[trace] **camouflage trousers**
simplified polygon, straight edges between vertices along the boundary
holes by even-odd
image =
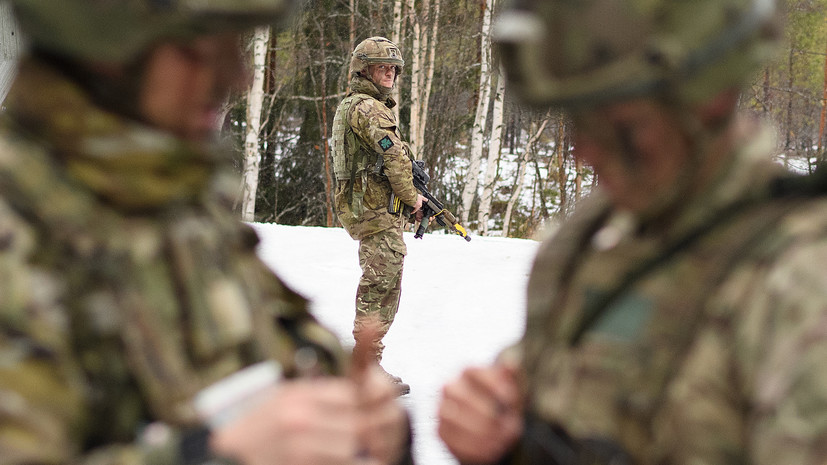
[[[401,230],[394,228],[371,235],[362,239],[359,246],[359,260],[362,273],[356,293],[356,311],[353,334],[357,344],[372,344],[377,360],[381,361],[384,345],[381,340],[388,332],[398,310],[401,294],[401,287],[403,264],[406,250]],[[362,341],[360,331],[362,327],[368,321],[379,321],[379,330],[374,341]]]

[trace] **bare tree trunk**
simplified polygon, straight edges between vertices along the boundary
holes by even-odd
[[[582,196],[582,187],[583,167],[583,163],[579,158],[575,156],[576,175],[575,180],[575,190],[574,188],[575,201],[579,201]]]
[[[9,2],[0,2],[0,103],[1,105],[11,85],[13,79],[16,73],[16,63],[20,49],[18,27],[14,20]]]
[[[403,26],[402,27],[403,17],[403,0],[394,0],[393,17],[393,29],[391,39],[392,43],[393,42],[399,46],[401,41],[402,32]]]
[[[420,142],[420,147],[424,146],[426,124],[428,120],[430,104],[430,98],[435,68],[435,58],[440,16],[440,0],[433,0],[433,14],[431,20],[431,32],[427,47],[428,60],[427,71],[424,76],[422,100],[423,104],[420,113],[420,120],[417,137]],[[418,154],[417,158],[420,159],[422,154]]]
[[[794,92],[793,91],[794,77],[793,73],[794,63],[794,47],[791,46],[788,57],[788,70],[789,74],[788,87],[788,97],[785,124],[785,144],[784,146],[785,150],[790,150],[793,144],[792,140],[793,136],[792,129],[792,120],[793,104],[792,104]],[[787,156],[784,159],[786,164]]]
[[[483,190],[478,215],[479,229],[482,235],[488,235],[488,221],[491,215],[491,208],[493,200],[495,186],[498,179],[498,172],[501,148],[503,128],[504,105],[505,89],[505,79],[501,69],[500,70],[497,77],[497,86],[494,98],[494,104],[492,118],[491,133],[486,170],[484,179]]]
[[[530,137],[526,144],[523,155],[520,160],[517,179],[514,184],[511,196],[507,204],[506,210],[503,223],[503,237],[508,237],[510,229],[510,225],[513,209],[519,198],[524,180],[527,166],[533,154],[535,144],[542,134],[549,121],[550,117],[546,116],[535,133]]]
[[[413,153],[418,158],[422,141],[418,139],[419,133],[419,126],[421,122],[421,110],[424,105],[422,101],[422,91],[421,87],[423,79],[424,69],[424,55],[423,42],[427,44],[427,38],[422,37],[422,28],[420,22],[420,16],[414,8],[414,0],[408,0],[408,20],[413,30],[412,44],[412,48],[409,54],[411,58],[410,85],[410,132],[408,140]],[[425,5],[423,9],[429,6],[431,0],[421,0]]]
[[[356,9],[355,0],[349,0],[350,15],[349,18],[349,42],[350,46],[349,49],[351,50],[355,47],[356,27],[355,23]]]
[[[404,58],[405,52],[401,50],[401,42],[403,30],[404,15],[403,17],[404,7],[403,0],[394,0],[393,19],[393,29],[391,41],[399,47]],[[400,103],[400,91],[399,89],[401,84],[400,79],[397,79],[397,84],[392,91],[391,96],[396,102]],[[396,105],[393,109],[397,123],[399,122],[399,111],[400,105]],[[413,3],[413,0],[405,0],[411,3]]]
[[[477,191],[480,173],[484,139],[490,102],[491,84],[491,77],[489,68],[491,20],[495,0],[486,0],[482,18],[480,46],[481,55],[480,64],[479,97],[471,136],[469,169],[465,177],[465,184],[461,197],[461,223],[467,225],[472,204]]]
[[[320,132],[322,136],[325,178],[326,226],[331,228],[334,222],[333,203],[333,182],[331,173],[330,158],[330,151],[328,134],[328,130],[327,89],[327,83],[325,43],[324,26],[320,26],[320,49],[322,56],[321,77],[321,98],[317,106],[319,112],[321,117],[319,118],[321,123]]]
[[[261,128],[261,111],[263,106],[265,73],[267,49],[269,43],[270,31],[269,27],[258,27],[255,32],[253,40],[253,81],[248,92],[245,143],[245,157],[243,175],[244,180],[242,196],[242,220],[250,222],[255,221],[255,202],[258,183],[260,159],[259,146],[259,135]]]
[[[566,171],[566,160],[568,155],[568,151],[565,146],[566,145],[565,122],[565,117],[561,114],[558,119],[557,136],[557,142],[555,147],[557,167],[557,179],[560,196],[559,208],[558,211],[564,216],[568,208],[568,194],[567,190],[568,178],[568,174]]]

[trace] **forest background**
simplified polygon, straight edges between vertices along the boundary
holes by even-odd
[[[248,91],[231,97],[222,116],[222,137],[233,149],[237,168],[244,178],[238,189],[237,212],[243,220],[307,226],[338,226],[332,206],[334,181],[330,153],[331,126],[337,103],[344,97],[348,82],[347,69],[354,46],[368,36],[386,36],[401,47],[406,64],[397,82],[398,122],[404,138],[409,141],[417,159],[424,160],[431,176],[430,189],[475,234],[528,238],[571,213],[578,200],[599,183],[590,167],[574,158],[570,125],[561,114],[530,110],[511,101],[490,46],[492,19],[496,17],[499,0],[304,0],[288,26],[276,35],[264,27],[244,39],[254,77]],[[789,0],[782,3],[786,18],[786,43],[778,58],[758,73],[739,101],[743,109],[772,123],[778,131],[776,160],[798,171],[809,172],[824,155],[827,72],[827,0]],[[9,18],[8,6],[0,2],[0,101],[5,94],[21,36]]]

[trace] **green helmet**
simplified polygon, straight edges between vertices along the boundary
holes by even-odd
[[[776,49],[780,32],[775,0],[512,0],[495,24],[494,39],[509,82],[509,87],[527,104],[568,108],[595,105],[625,98],[665,95],[683,102],[699,102],[728,87],[741,85]]]
[[[76,59],[123,63],[128,62],[159,40],[188,40],[200,35],[230,30],[243,30],[259,25],[274,23],[285,17],[295,0],[11,0],[17,17],[27,39],[33,47]]]
[[[396,66],[397,70],[397,75],[401,73],[404,63],[400,50],[394,43],[383,37],[376,36],[364,40],[357,45],[353,51],[348,73],[352,76],[358,73],[362,73],[370,64],[392,64]]]

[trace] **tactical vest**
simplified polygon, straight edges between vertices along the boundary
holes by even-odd
[[[523,342],[525,370],[532,376],[542,372],[550,347],[578,346],[586,334],[597,326],[615,321],[634,319],[624,297],[648,276],[655,274],[682,254],[690,253],[698,257],[708,257],[702,265],[704,272],[700,278],[682,287],[680,305],[669,304],[676,325],[667,327],[662,334],[673,334],[670,345],[659,348],[658,356],[653,358],[639,378],[637,391],[638,399],[646,399],[646,421],[629,420],[620,427],[625,445],[633,444],[639,446],[652,437],[652,431],[646,429],[665,402],[668,389],[685,360],[702,324],[710,317],[706,310],[709,296],[713,295],[728,275],[742,260],[774,256],[787,245],[787,241],[773,240],[771,250],[766,247],[766,242],[783,216],[799,204],[800,198],[793,195],[762,203],[757,199],[747,199],[720,212],[713,218],[675,238],[659,253],[630,268],[623,279],[613,287],[585,303],[579,321],[563,324],[553,311],[528,317],[527,325],[534,328],[535,337]],[[604,221],[609,211],[605,208],[594,208],[556,236],[555,247],[539,251],[538,261],[546,272],[530,286],[529,292],[540,283],[552,283],[559,290],[553,294],[534,298],[534,308],[563,308],[566,297],[565,286],[566,276],[574,273],[580,252],[592,242],[588,240]],[[523,445],[523,453],[535,458],[543,455],[549,435],[533,431]],[[564,448],[575,452],[584,445],[575,442],[594,438],[568,438]],[[528,391],[536,394],[542,391],[542,377],[533,378]],[[532,423],[532,428],[543,427],[542,421]],[[627,450],[634,456],[642,447]],[[548,459],[537,462],[551,463]]]
[[[362,213],[362,199],[364,195],[364,187],[367,183],[368,168],[376,166],[379,159],[378,154],[363,144],[350,125],[350,115],[352,108],[356,106],[363,101],[372,97],[367,94],[355,93],[346,97],[339,106],[333,120],[333,131],[331,144],[334,167],[334,172],[337,182],[349,180],[348,197],[348,203],[357,215]],[[356,175],[362,176],[361,188],[354,190]]]

